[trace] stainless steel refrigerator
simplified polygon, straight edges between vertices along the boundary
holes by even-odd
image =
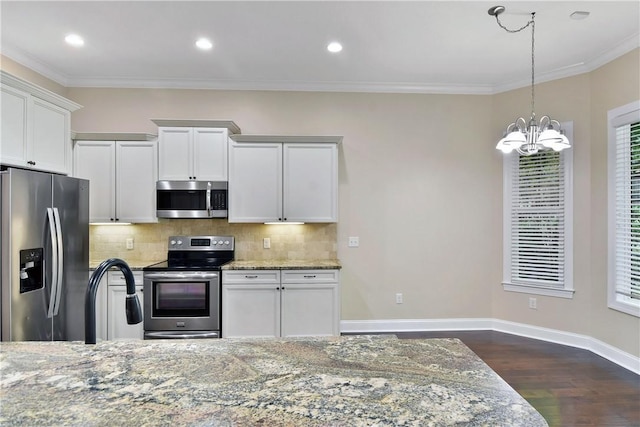
[[[0,312],[2,341],[84,340],[84,298],[88,282],[89,226],[89,181],[65,176],[11,168],[0,172],[1,247],[0,252],[1,267]]]

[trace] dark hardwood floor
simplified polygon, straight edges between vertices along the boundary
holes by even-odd
[[[588,351],[552,343],[491,331],[471,331],[467,332],[415,332],[395,333],[400,339],[425,338],[459,338],[473,351],[542,414],[550,426],[606,426],[627,427],[640,426],[640,376]]]

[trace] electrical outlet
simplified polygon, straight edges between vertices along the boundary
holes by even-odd
[[[348,247],[359,247],[359,237],[349,237],[348,240]]]
[[[263,238],[263,248],[266,249],[270,249],[271,245],[270,240],[270,238]]]
[[[401,293],[396,293],[396,304],[402,304],[403,302],[403,294]]]
[[[529,300],[529,308],[532,309],[537,309],[537,299],[532,297],[530,297]]]
[[[132,238],[127,238],[125,241],[127,251],[128,250],[130,250],[134,249],[134,239]]]

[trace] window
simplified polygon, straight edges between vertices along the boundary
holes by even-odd
[[[573,297],[572,212],[572,148],[561,152],[547,151],[529,156],[521,156],[514,153],[504,157],[504,174],[503,207],[504,214],[503,285],[505,290],[568,298]],[[572,122],[561,124],[569,140],[573,142]]]
[[[608,304],[611,308],[640,317],[640,100],[608,112],[609,139],[608,160],[608,213],[609,257]]]

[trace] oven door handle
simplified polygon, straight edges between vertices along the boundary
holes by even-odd
[[[144,335],[145,339],[190,339],[213,338],[220,338],[219,333],[214,331],[209,332],[205,331],[200,332],[200,331],[187,332],[175,331],[158,331],[156,332],[145,332]]]
[[[145,279],[204,279],[214,279],[218,277],[218,273],[200,273],[196,272],[190,273],[176,273],[173,272],[169,273],[145,273],[144,276]]]

